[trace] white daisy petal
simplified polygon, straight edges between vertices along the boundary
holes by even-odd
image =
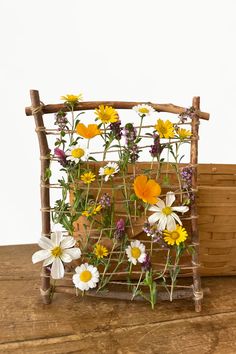
[[[69,236],[65,236],[67,237],[63,237],[61,243],[61,248],[65,249],[73,247],[75,245],[76,241],[74,238],[75,237]]]
[[[54,246],[59,246],[62,239],[62,233],[60,231],[56,231],[52,233],[51,236],[51,240]]]
[[[43,266],[45,267],[53,263],[54,259],[55,259],[55,257],[51,255],[51,256],[44,260],[46,261],[43,262]]]
[[[49,250],[40,250],[36,252],[35,252],[32,257],[32,261],[34,264],[38,262],[42,261],[48,258],[51,254]]]
[[[63,254],[64,255],[66,254],[67,255],[72,259],[69,262],[73,260],[79,259],[81,256],[81,250],[78,248],[73,248],[69,249],[64,249]]]
[[[148,217],[148,220],[151,225],[157,222],[161,218],[162,214],[160,213],[156,213],[152,214],[152,215]]]
[[[58,257],[56,258],[55,259],[52,264],[51,271],[51,275],[53,279],[60,279],[64,277],[64,267],[62,262],[60,258]]]
[[[166,215],[164,215],[162,214],[159,220],[158,227],[159,230],[161,231],[165,229],[167,221],[167,219]]]
[[[162,211],[163,207],[164,209],[166,205],[165,204],[163,200],[159,199],[158,200],[156,204],[158,208],[159,207]]]
[[[181,225],[182,225],[182,222],[179,217],[176,213],[172,213],[171,215],[173,216],[173,219],[174,217],[176,221]]]
[[[189,209],[189,207],[187,206],[175,206],[177,207],[172,207],[172,210],[175,211],[183,213],[187,212]]]
[[[163,209],[158,207],[154,205],[149,208],[148,209],[149,211],[160,212],[161,212],[161,209]]]
[[[42,237],[40,238],[38,244],[42,249],[46,250],[54,247],[52,242],[50,238],[44,236],[40,236]]]
[[[174,217],[172,215],[168,215],[167,218],[167,229],[168,231],[172,231],[176,229],[176,223]]]
[[[166,198],[166,206],[170,206],[174,203],[175,199],[175,195],[174,192],[170,192],[172,191],[168,192],[167,191]]]

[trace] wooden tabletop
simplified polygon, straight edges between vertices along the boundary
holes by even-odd
[[[32,354],[99,353],[136,354],[140,353],[151,354],[236,354],[236,277],[230,277],[203,278],[203,287],[210,287],[211,293],[205,296],[203,304],[203,311],[199,314],[194,312],[193,302],[189,300],[177,300],[172,303],[166,302],[159,303],[153,312],[146,303],[130,302],[78,297],[64,294],[57,294],[51,305],[42,305],[39,293],[39,279],[40,265],[31,265],[31,254],[39,248],[35,245],[0,246],[0,319],[0,353]]]

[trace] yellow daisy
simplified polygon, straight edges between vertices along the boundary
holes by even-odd
[[[119,118],[116,110],[110,106],[108,106],[100,105],[99,108],[95,109],[95,114],[97,117],[97,118],[101,120],[101,122],[105,124],[117,122]]]
[[[107,256],[108,255],[108,251],[107,248],[102,245],[98,243],[97,243],[94,248],[93,254],[94,253],[98,259],[100,259]]]
[[[169,120],[163,121],[162,119],[158,119],[156,125],[154,127],[160,136],[160,138],[173,138],[174,136],[174,129],[173,122],[172,124]]]
[[[68,94],[64,96],[61,96],[61,100],[65,101],[65,102],[74,104],[77,103],[77,102],[82,100],[82,94],[76,95],[70,94]]]
[[[94,181],[95,181],[96,177],[95,173],[94,175],[91,171],[87,172],[86,172],[81,175],[81,179],[85,184],[89,184]]]
[[[167,244],[172,246],[176,244],[177,245],[178,245],[186,240],[188,236],[187,231],[182,226],[178,225],[177,224],[176,229],[175,229],[171,231],[165,230],[163,231],[164,239]]]
[[[86,217],[89,217],[95,215],[99,212],[101,211],[102,207],[102,205],[100,204],[96,205],[91,206],[87,209],[82,212],[82,215]]]
[[[179,135],[180,140],[183,140],[191,137],[192,134],[191,131],[187,130],[183,128],[179,128],[177,131],[178,137]]]

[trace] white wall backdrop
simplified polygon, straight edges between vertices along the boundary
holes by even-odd
[[[144,0],[69,0],[65,1],[59,0],[1,0],[0,5],[0,34],[1,38],[0,73],[1,101],[1,172],[0,176],[1,196],[1,210],[0,215],[1,229],[0,244],[36,243],[40,235],[39,188],[39,152],[34,127],[33,119],[25,116],[23,107],[30,105],[29,89],[39,89],[42,101],[46,103],[57,103],[62,94],[83,92],[85,100],[130,100],[151,101],[159,103],[172,103],[188,107],[191,103],[192,96],[201,95],[201,109],[211,113],[211,121],[201,123],[201,135],[199,157],[200,162],[235,163],[235,150],[233,146],[236,126],[235,108],[236,86],[236,54],[235,45],[236,23],[235,19],[236,1],[232,0]]]

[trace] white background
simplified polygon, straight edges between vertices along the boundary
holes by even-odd
[[[1,196],[1,208],[0,215],[1,229],[0,244],[32,243],[37,241],[40,235],[39,190],[39,154],[33,119],[25,116],[24,107],[30,105],[29,89],[39,89],[43,103],[58,103],[61,95],[69,93],[78,93],[83,92],[85,100],[131,100],[150,101],[158,103],[172,103],[187,107],[191,105],[192,96],[201,95],[201,109],[211,113],[210,121],[201,123],[201,135],[199,157],[199,162],[235,163],[235,150],[233,146],[236,125],[235,110],[236,78],[236,56],[235,45],[236,23],[235,18],[236,0],[180,0],[176,1],[147,0],[143,1],[135,0],[85,0],[49,0],[0,0],[0,34],[1,38],[0,73],[1,101],[1,172],[0,176]]]

